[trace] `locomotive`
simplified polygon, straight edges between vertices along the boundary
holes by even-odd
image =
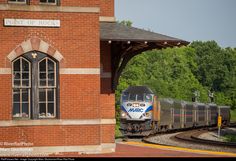
[[[217,126],[217,119],[219,115],[222,117],[222,125],[227,126],[230,122],[230,106],[219,106],[213,103],[206,104],[197,102],[189,102],[181,100],[177,100],[169,98],[165,98],[159,99],[154,93],[151,89],[145,86],[131,86],[122,92],[121,98],[120,113],[120,130],[123,136],[129,137],[130,136],[146,136],[160,132],[164,132],[174,130],[203,127],[212,126]]]

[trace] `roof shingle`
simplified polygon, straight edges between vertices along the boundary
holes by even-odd
[[[158,42],[164,42],[162,41],[171,42],[179,42],[183,45],[184,44],[185,45],[189,44],[189,42],[176,38],[156,33],[133,27],[129,27],[122,24],[117,23],[105,22],[101,22],[100,25],[100,39],[104,41],[110,41],[108,40],[117,41],[139,41]]]

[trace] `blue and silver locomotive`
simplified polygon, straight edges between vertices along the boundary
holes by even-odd
[[[124,136],[125,135],[149,135],[151,131],[152,115],[153,108],[154,94],[149,88],[142,86],[130,86],[129,88],[124,91],[123,91],[121,99],[121,108],[120,119],[121,127],[120,129]]]
[[[145,86],[131,86],[123,91],[121,98],[120,121],[120,130],[124,136],[147,136],[158,132],[162,132],[179,129],[184,129],[197,127],[212,126],[216,126],[217,122],[217,118],[219,115],[222,116],[222,124],[227,126],[230,122],[230,106],[218,106],[215,104],[207,104],[195,102],[188,102],[180,100],[176,100],[168,98],[161,99],[157,99],[157,98],[152,90]]]

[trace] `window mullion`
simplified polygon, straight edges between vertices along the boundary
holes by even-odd
[[[22,88],[22,58],[20,58],[20,88]]]
[[[45,90],[46,96],[46,117],[48,117],[48,58],[46,58],[46,86]]]
[[[54,89],[56,86],[57,81],[56,76],[57,76],[56,69],[57,65],[56,67],[56,62],[54,62]]]
[[[30,88],[28,88],[28,109],[29,113],[28,111],[29,115],[28,117],[30,118],[31,114],[30,106],[31,102],[30,97],[31,97]]]
[[[31,63],[29,63],[29,88],[31,88]]]
[[[22,104],[23,100],[22,95],[22,88],[20,88],[20,115],[22,118]]]
[[[56,89],[54,87],[53,91],[54,89],[54,118],[56,115]]]
[[[48,58],[46,58],[46,88],[48,88]]]
[[[46,95],[45,93],[46,97],[46,117],[48,117],[48,89],[46,87],[45,91]]]
[[[23,62],[22,64],[22,58],[20,58],[20,115],[22,118],[22,104],[23,100],[22,95],[22,66]]]

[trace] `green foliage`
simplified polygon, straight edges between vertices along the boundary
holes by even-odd
[[[205,42],[195,41],[189,47],[173,48],[169,48],[161,50],[154,50],[145,52],[135,57],[128,63],[121,76],[118,87],[116,91],[116,103],[118,106],[121,92],[129,86],[134,85],[147,85],[160,97],[166,97],[191,101],[194,91],[200,91],[200,96],[199,101],[206,103],[209,101],[208,94],[209,89],[214,92],[215,100],[218,105],[229,105],[232,109],[236,109],[236,49],[228,48],[223,49],[218,46],[216,42],[212,41]],[[117,105],[117,110],[119,109]]]
[[[201,86],[201,85],[192,72],[192,70],[197,70],[197,65],[193,58],[195,56],[194,49],[187,47],[183,47],[181,48],[176,48],[172,49],[170,48],[163,50],[155,50],[149,51],[137,56],[130,61],[125,69],[122,74],[120,81],[120,85],[118,86],[117,95],[119,97],[120,92],[130,85],[146,85],[150,87],[159,97],[169,97],[179,99],[183,99],[187,101],[192,101],[192,93],[196,90],[200,91],[201,95],[200,100],[206,103],[207,99],[207,93],[205,88]]]
[[[195,61],[197,64],[197,69],[192,71],[201,84],[210,90],[215,91],[216,101],[217,104],[221,104],[230,105],[232,109],[236,109],[236,50],[231,48],[227,48],[223,49],[218,46],[216,42],[212,41],[206,42],[202,42],[196,41],[191,44],[190,47],[194,48],[196,54]]]
[[[236,142],[236,136],[234,135],[228,135],[230,134],[224,136],[224,140],[228,142]]]
[[[231,110],[230,112],[231,116],[231,120],[232,122],[236,122],[236,110]]]
[[[122,137],[122,134],[119,129],[120,127],[120,125],[118,124],[116,124],[115,131],[115,137],[116,139]]]
[[[122,20],[121,22],[117,22],[119,23],[129,27],[132,27],[132,23],[133,25],[132,21],[128,20]]]

